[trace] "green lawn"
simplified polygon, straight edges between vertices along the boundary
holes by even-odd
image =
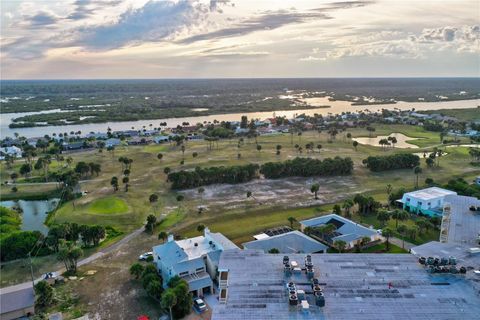
[[[97,199],[87,206],[86,211],[91,214],[120,214],[128,212],[129,208],[126,202],[122,199],[115,197],[107,197],[105,198]]]
[[[363,250],[362,249],[362,253],[408,253],[408,251],[403,249],[402,248],[397,246],[390,243],[389,245],[389,249],[387,252],[386,248],[386,244],[385,243],[381,243]]]

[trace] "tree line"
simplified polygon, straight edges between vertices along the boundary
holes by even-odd
[[[267,162],[261,166],[260,171],[267,179],[274,179],[293,176],[301,176],[303,177],[318,176],[349,175],[353,170],[353,161],[348,157],[344,158],[338,157],[332,158],[327,158],[323,160],[308,158],[300,158],[298,157],[292,160],[287,160],[283,162]]]
[[[187,171],[183,170],[176,172],[172,172],[168,174],[168,179],[172,184],[172,189],[181,189],[192,188],[207,185],[221,183],[228,183],[233,184],[247,182],[252,180],[258,176],[257,171],[258,173],[259,166],[255,164],[247,164],[249,165],[225,166],[204,168],[196,167],[194,171]]]
[[[375,172],[391,170],[398,169],[411,169],[420,165],[420,159],[417,155],[406,153],[400,153],[398,154],[389,155],[383,156],[370,156],[361,162],[368,167],[371,171]]]

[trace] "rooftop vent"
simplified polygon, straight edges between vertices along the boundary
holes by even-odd
[[[194,243],[194,246],[197,247],[198,245],[198,243]]]

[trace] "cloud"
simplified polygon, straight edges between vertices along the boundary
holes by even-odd
[[[99,50],[106,50],[124,47],[124,46],[137,45],[146,42],[156,42],[171,39],[182,32],[186,30],[194,28],[207,19],[210,9],[208,5],[194,1],[181,0],[177,2],[171,1],[149,1],[143,7],[136,9],[130,9],[122,14],[120,16],[116,22],[106,25],[91,26],[77,29],[73,44],[82,46],[88,49]]]
[[[305,57],[299,59],[299,61],[305,62],[318,61],[324,61],[327,59],[324,57],[319,57],[311,56],[312,55]]]
[[[59,17],[56,16],[51,13],[44,11],[40,11],[34,15],[24,16],[24,19],[23,23],[29,28],[38,28],[42,27],[55,25],[59,20]]]
[[[259,31],[272,30],[291,24],[300,23],[316,19],[331,19],[331,17],[323,13],[313,11],[307,12],[298,12],[294,10],[288,10],[268,11],[263,13],[258,16],[242,20],[235,24],[235,26],[218,30],[212,32],[196,35],[189,37],[180,41],[180,43],[191,43],[199,41],[217,39],[240,36]]]
[[[118,5],[123,2],[120,0],[95,0],[97,1],[89,0],[78,0],[74,2],[75,10],[66,17],[66,19],[73,20],[80,20],[85,19],[93,15],[95,11],[101,8],[106,7],[110,7]]]

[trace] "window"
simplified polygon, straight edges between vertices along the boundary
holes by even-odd
[[[409,202],[410,202],[410,198],[407,198],[406,201]]]
[[[202,268],[198,268],[197,267],[196,272],[200,272],[204,271],[204,267],[200,267]]]
[[[419,201],[418,204],[420,207],[422,204],[422,202]]]
[[[182,277],[186,276],[190,273],[187,271],[179,273],[179,276]]]

